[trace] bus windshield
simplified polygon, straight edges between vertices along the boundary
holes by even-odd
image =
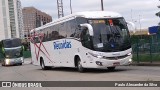
[[[114,18],[110,19],[91,19],[89,20],[89,24],[91,24],[93,28],[94,32],[94,36],[92,37],[93,41],[93,49],[97,51],[108,52],[112,52],[123,51],[128,49],[131,48],[130,39],[130,37],[126,22],[125,21],[123,18]]]
[[[20,48],[16,48],[18,49],[6,49],[5,52],[5,57],[8,58],[18,58],[23,56],[23,50]]]
[[[9,48],[18,47],[22,45],[21,42],[21,40],[19,39],[7,39],[3,41],[4,47],[5,48]]]

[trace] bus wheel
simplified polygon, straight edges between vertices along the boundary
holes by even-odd
[[[82,63],[79,57],[77,59],[77,68],[79,72],[84,72],[84,68],[82,67]]]
[[[5,62],[4,61],[0,64],[3,66],[5,66]]]
[[[5,66],[3,62],[1,65],[4,66]]]
[[[40,64],[42,69],[44,70],[48,69],[47,68],[44,63],[44,61],[41,57]]]
[[[115,69],[115,67],[107,67],[109,71],[114,71]]]

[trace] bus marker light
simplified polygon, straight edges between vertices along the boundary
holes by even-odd
[[[113,20],[109,20],[110,27],[111,26],[113,26]]]

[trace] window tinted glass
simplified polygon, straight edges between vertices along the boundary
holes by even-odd
[[[42,34],[43,32],[43,37],[42,41],[44,42],[58,39],[62,39],[67,37],[71,37],[80,38],[81,31],[78,27],[79,24],[87,23],[87,19],[81,17],[77,17],[79,18],[74,19],[58,24],[48,27],[42,30],[41,31]],[[37,43],[41,42],[39,40],[39,38],[35,37],[35,42]],[[37,32],[38,36],[40,33],[40,32]]]
[[[94,35],[93,40],[94,50],[108,52],[113,52],[126,50],[130,48],[131,48],[130,40],[130,36],[129,33],[128,28],[124,19],[122,18],[116,18],[112,19],[97,19],[97,20],[95,19],[89,20],[89,22],[92,26],[95,34]]]
[[[6,39],[8,40],[3,40],[3,43],[5,48],[9,48],[18,47],[22,45],[21,42],[21,40],[19,39]]]

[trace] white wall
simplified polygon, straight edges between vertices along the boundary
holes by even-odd
[[[9,35],[10,37],[9,33],[10,25],[9,19],[9,15],[7,11],[5,10],[8,10],[8,0],[1,0],[0,3],[0,18],[1,16],[0,21],[0,40],[8,38],[10,38]],[[6,2],[4,3],[6,4],[3,3],[3,6],[2,3],[2,2]]]
[[[0,39],[1,41],[4,37],[4,32],[3,29],[4,31],[3,19],[4,18],[0,18]],[[2,10],[2,1],[0,1],[0,17],[3,17]]]
[[[11,29],[10,22],[9,9],[8,0],[4,0],[0,0],[0,40],[4,39],[11,38]],[[21,11],[16,12],[18,11],[16,10],[23,10],[21,9],[21,5],[19,6],[17,6],[17,0],[13,0],[14,6],[15,23],[16,31],[16,35],[15,37],[19,38],[21,34],[21,36],[23,36],[25,35],[22,35],[24,30],[23,27],[23,21],[22,17],[23,17],[21,12],[23,12]],[[5,1],[5,5],[2,5],[2,1],[3,2]],[[4,8],[5,6],[5,10],[3,10]],[[18,18],[18,14],[19,14],[19,16]],[[20,37],[22,38],[24,37]],[[18,12],[19,12],[21,13],[19,13]]]

